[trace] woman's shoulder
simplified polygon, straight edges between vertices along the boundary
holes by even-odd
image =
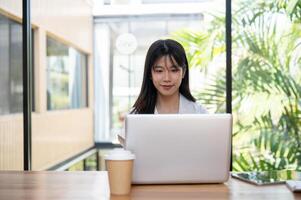
[[[205,107],[198,103],[199,102],[194,102],[189,100],[185,97],[182,94],[180,97],[180,103],[179,114],[204,114],[208,113],[208,112]]]
[[[197,102],[193,102],[194,104],[194,108],[195,106],[196,113],[203,114],[207,114],[208,112],[205,107],[200,104]]]

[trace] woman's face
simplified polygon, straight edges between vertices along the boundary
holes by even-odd
[[[173,57],[166,55],[167,56],[163,56],[157,60],[152,68],[151,73],[151,78],[154,85],[160,95],[165,96],[170,96],[178,93],[182,80],[184,76],[183,68],[178,66],[176,62]],[[172,58],[173,60],[170,59]]]

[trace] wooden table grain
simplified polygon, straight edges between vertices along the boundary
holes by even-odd
[[[239,181],[235,179],[230,179],[226,184],[201,184],[179,185],[133,185],[132,190],[130,195],[122,196],[110,196],[107,177],[107,173],[103,171],[99,172],[64,172],[44,171],[34,172],[12,171],[0,171],[0,200],[72,200],[97,200],[107,199],[116,200],[175,200],[184,199],[190,200],[194,199],[243,200],[280,200],[301,199],[301,193],[292,193],[284,184],[268,186],[258,186]]]
[[[109,199],[109,192],[107,176],[107,172],[89,172],[85,171],[79,172],[71,172],[41,171],[37,172],[11,171],[0,171],[0,200],[71,200],[77,200],[81,199],[86,200],[90,200]]]

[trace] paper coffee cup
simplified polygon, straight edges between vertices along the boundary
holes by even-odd
[[[136,156],[129,151],[121,149],[115,149],[111,151],[105,156],[106,167],[108,172],[110,189],[111,194],[118,195],[125,195],[130,193],[131,187],[132,176],[133,162]]]

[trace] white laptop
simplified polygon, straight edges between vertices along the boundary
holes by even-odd
[[[134,162],[133,175],[133,184],[163,184],[194,183],[221,183],[227,181],[229,176],[231,145],[232,121],[232,114],[178,114],[144,115],[140,114],[132,115],[126,115],[125,128],[126,133],[125,142],[125,148],[133,152],[137,156]]]

